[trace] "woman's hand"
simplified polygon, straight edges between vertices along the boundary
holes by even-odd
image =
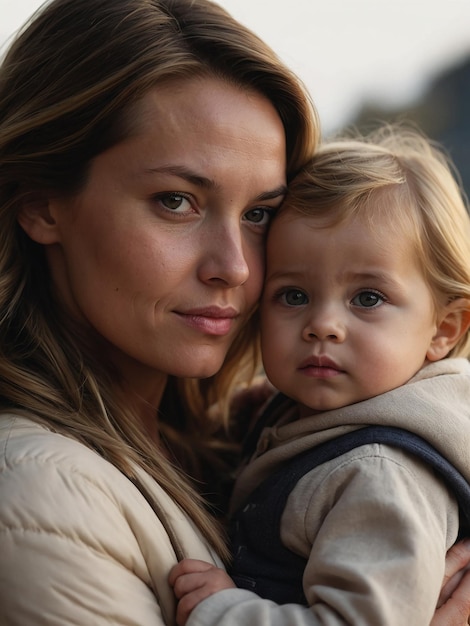
[[[465,626],[469,624],[470,610],[470,538],[456,544],[448,551],[446,559],[445,575],[437,608],[430,626]]]

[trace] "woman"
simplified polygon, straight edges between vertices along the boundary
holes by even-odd
[[[0,325],[1,469],[0,622],[7,624],[174,624],[174,600],[166,578],[171,567],[182,555],[219,562],[225,551],[220,531],[197,496],[220,454],[223,425],[213,418],[212,404],[218,402],[227,417],[231,391],[249,382],[258,365],[254,315],[263,277],[263,242],[270,215],[281,203],[287,182],[314,150],[318,140],[318,121],[302,86],[263,42],[207,0],[55,0],[37,16],[10,49],[0,73]]]

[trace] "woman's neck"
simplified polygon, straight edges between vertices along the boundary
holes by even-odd
[[[126,375],[126,380],[121,389],[122,397],[123,401],[139,419],[147,436],[158,446],[161,442],[160,436],[159,413],[159,408],[165,388],[168,376],[158,376],[145,383],[141,377],[132,381]]]

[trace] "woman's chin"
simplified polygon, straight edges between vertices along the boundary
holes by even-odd
[[[202,359],[192,358],[178,364],[173,372],[171,372],[173,376],[181,378],[193,378],[202,379],[209,378],[218,373],[222,366],[224,361],[225,355],[223,357]]]

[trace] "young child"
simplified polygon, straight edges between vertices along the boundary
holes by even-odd
[[[224,572],[199,561],[182,561],[170,574],[179,603],[178,621],[181,626],[197,603],[214,593],[192,613],[187,626],[246,624],[312,624],[429,625],[439,596],[446,550],[455,542],[459,527],[458,504],[440,472],[447,459],[460,484],[470,480],[470,367],[468,362],[470,314],[470,218],[443,153],[415,132],[386,128],[369,139],[337,141],[325,144],[293,182],[283,208],[272,224],[267,243],[267,273],[261,309],[262,352],[267,377],[282,392],[264,415],[255,452],[236,481],[232,507],[236,512],[233,576],[240,590]],[[320,456],[330,440],[340,456]],[[379,440],[385,426],[392,427],[392,440]],[[431,445],[423,457],[417,452],[423,440]],[[356,438],[356,444],[343,447],[344,436]],[[369,425],[370,441],[360,440]],[[312,448],[319,458],[312,465]]]

